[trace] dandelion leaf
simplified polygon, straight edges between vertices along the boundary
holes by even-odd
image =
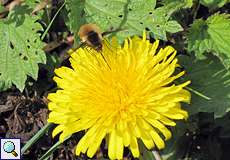
[[[217,57],[211,55],[207,59],[201,60],[195,60],[195,56],[192,60],[191,57],[185,56],[180,57],[180,63],[184,68],[187,72],[185,80],[189,79],[192,83],[189,87],[197,91],[210,98],[210,101],[192,92],[191,104],[185,109],[189,111],[189,115],[195,114],[199,112],[205,112],[214,113],[215,118],[223,116],[226,112],[230,111],[230,73],[222,64]]]

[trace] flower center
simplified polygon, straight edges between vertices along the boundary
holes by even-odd
[[[126,112],[128,108],[133,102],[131,94],[131,90],[130,86],[128,82],[128,77],[114,77],[108,81],[107,85],[105,85],[105,90],[107,90],[107,93],[105,98],[108,99],[110,104],[113,109],[118,111],[125,112]]]

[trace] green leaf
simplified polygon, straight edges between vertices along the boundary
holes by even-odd
[[[191,8],[193,4],[193,0],[163,0],[162,3],[164,6],[170,6],[168,5],[173,6],[174,9],[177,10],[181,9],[182,8]]]
[[[125,31],[121,31],[116,34],[121,40],[129,36],[136,35],[142,35],[143,31],[147,28],[151,30],[152,30],[152,25],[151,20],[153,23],[152,14],[156,4],[155,0],[144,1],[138,0],[137,1],[123,0],[118,1],[114,0],[111,1],[109,0],[102,1],[98,0],[90,1],[92,0],[86,0],[85,9],[87,22],[91,23],[95,23],[100,26],[103,31],[108,31],[119,28],[124,30]]]
[[[180,24],[176,21],[172,20],[173,21],[168,21],[166,24],[166,31],[171,33],[175,33],[183,30],[183,29]]]
[[[160,7],[153,11],[153,22],[152,31],[154,35],[154,38],[158,39],[167,40],[166,33],[167,32],[171,33],[175,33],[181,31],[183,31],[183,29],[180,24],[176,21],[175,20],[171,20],[170,18],[173,12],[175,12],[175,8],[170,5],[168,5],[166,6]]]
[[[172,160],[183,159],[185,154],[188,150],[189,146],[188,142],[191,143],[191,139],[189,139],[188,133],[195,132],[197,128],[197,124],[194,122],[193,121],[191,117],[189,117],[189,119],[185,121],[179,121],[175,123],[177,123],[176,126],[171,128],[172,136],[172,138],[165,143],[165,148],[162,150],[160,152],[162,159],[163,160]]]
[[[211,8],[219,8],[223,6],[227,3],[230,2],[229,0],[201,0],[200,3],[205,6]]]
[[[68,11],[69,11],[68,16],[70,19],[69,23],[68,24],[71,31],[77,32],[79,29],[81,25],[85,23],[85,20],[83,16],[84,14],[84,9],[85,5],[84,1],[80,0],[68,0],[66,3],[66,7]]]
[[[205,99],[193,93],[192,94],[191,104],[185,109],[189,111],[189,115],[195,114],[199,112],[214,112],[214,117],[219,117],[223,116],[226,112],[230,111],[230,73],[220,62],[216,57],[209,57],[204,60],[194,60],[193,58],[185,56],[180,56],[180,64],[185,68],[186,72],[186,79],[182,80],[191,80],[192,83],[189,87],[194,89],[211,98],[210,100]]]
[[[200,59],[204,59],[205,57],[204,53],[208,52],[212,52],[214,55],[218,56],[221,61],[225,66],[225,67],[229,69],[230,67],[230,20],[229,18],[230,14],[215,14],[208,18],[206,21],[201,19],[197,20],[194,22],[189,30],[188,39],[188,50],[191,52],[195,52],[196,57]]]
[[[189,123],[181,121],[176,123],[178,124],[177,125],[171,129],[172,134],[172,138],[170,140],[166,141],[165,147],[164,149],[160,151],[161,157],[162,155],[162,160],[174,160],[182,158],[183,155],[177,153],[179,141],[180,138],[185,134],[189,127]],[[184,149],[187,149],[185,148],[180,148],[179,151],[182,152],[183,152]]]
[[[15,8],[10,15],[8,19],[4,21],[0,21],[0,37],[1,41],[0,48],[0,91],[5,90],[9,88],[14,84],[21,92],[25,86],[25,82],[27,78],[27,75],[31,77],[36,80],[38,73],[38,63],[46,63],[46,57],[42,49],[43,45],[38,34],[36,32],[42,29],[39,23],[35,23],[36,18],[31,16],[27,14],[28,8],[27,6],[21,6]]]
[[[68,12],[68,17],[69,19],[67,24],[70,29],[75,35],[75,42],[76,44],[79,43],[79,39],[77,35],[78,32],[81,25],[85,24],[86,22],[84,15],[85,11],[84,10],[85,6],[85,2],[81,0],[69,0],[67,1],[66,2],[66,8],[69,13]]]
[[[155,158],[152,152],[153,151],[148,150],[145,146],[142,141],[138,141],[140,153],[140,155],[139,159],[142,160],[155,160]]]
[[[41,2],[39,1],[44,1],[42,0],[37,1],[39,0],[24,0],[24,3],[30,7],[30,8],[35,9],[33,8],[37,6],[35,5],[37,5]]]
[[[121,40],[122,40],[129,36],[136,35],[142,35],[144,30],[148,30],[153,33],[155,38],[160,39],[167,40],[166,36],[166,32],[173,33],[183,30],[179,23],[170,19],[170,15],[161,7],[155,10],[154,9],[156,5],[156,0],[152,0],[146,1],[138,0],[134,1],[128,0],[104,0],[106,1],[97,0],[75,1],[73,0],[68,3],[67,7],[70,12],[69,15],[69,24],[71,31],[75,33],[78,32],[80,26],[84,23],[94,23],[98,25],[103,31],[109,31],[117,29],[121,29],[122,30],[114,34]],[[85,14],[83,16],[83,8]],[[81,19],[78,21],[75,19]],[[75,8],[78,7],[78,9]]]
[[[5,11],[5,7],[1,5],[1,2],[0,5],[0,13],[4,11]]]

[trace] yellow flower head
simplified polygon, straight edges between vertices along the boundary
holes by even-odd
[[[64,67],[55,70],[56,76],[54,79],[60,88],[56,93],[49,94],[48,98],[50,102],[48,106],[51,111],[49,115],[48,121],[59,125],[53,130],[53,137],[61,132],[60,139],[62,141],[68,136],[76,132],[85,131],[85,135],[81,139],[77,145],[76,150],[76,154],[85,153],[91,158],[99,148],[103,139],[106,138],[108,145],[108,154],[111,159],[122,159],[124,147],[128,147],[131,151],[134,157],[139,157],[138,140],[141,140],[148,149],[155,147],[162,149],[165,145],[164,140],[171,138],[171,133],[166,126],[176,126],[174,119],[186,119],[188,116],[187,112],[181,109],[181,102],[190,102],[190,93],[183,88],[191,82],[189,81],[176,85],[172,82],[181,76],[186,72],[174,73],[175,69],[179,66],[176,57],[176,52],[170,45],[156,52],[159,42],[157,40],[153,45],[146,38],[145,32],[143,38],[135,37],[125,40],[124,47],[120,47],[115,41],[112,45],[104,44],[102,54],[89,48],[79,49],[71,55],[70,61],[73,69]]]

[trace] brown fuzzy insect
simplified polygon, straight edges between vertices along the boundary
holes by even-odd
[[[86,24],[81,26],[79,30],[78,34],[81,40],[82,44],[89,46],[98,51],[101,51],[102,49],[102,44],[103,38],[102,33],[100,29],[96,24],[93,24],[89,23],[91,24]]]

